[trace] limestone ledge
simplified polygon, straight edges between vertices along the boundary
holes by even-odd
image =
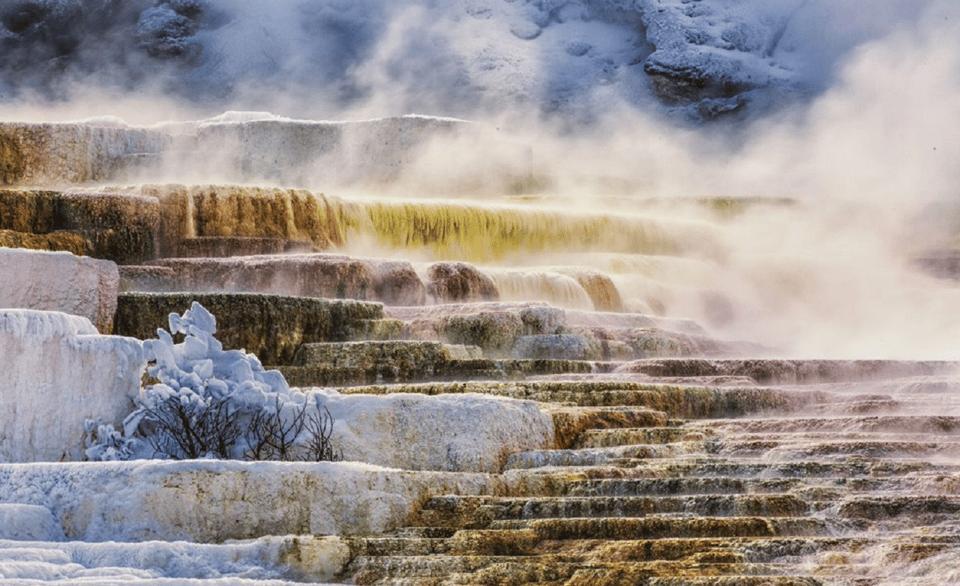
[[[131,411],[145,363],[141,341],[128,338],[99,335],[87,319],[58,312],[7,309],[0,311],[0,360],[7,374],[0,386],[0,461],[27,462],[73,460],[82,459],[84,451],[84,424],[87,419],[101,418],[116,425]]]
[[[551,415],[543,411],[538,403],[477,393],[442,394],[434,396],[399,392],[386,395],[364,394],[340,394],[331,391],[324,403],[334,419],[331,442],[341,450],[345,459],[410,470],[481,472],[500,472],[511,454],[524,451],[553,448],[555,443],[554,423]]]
[[[105,192],[99,189],[82,190],[0,189],[0,229],[9,230],[27,235],[44,235],[67,232],[79,237],[92,257],[110,260],[122,265],[142,263],[158,255],[158,235],[161,224],[161,206],[156,197]],[[52,242],[51,244],[68,244],[65,242]]]
[[[292,463],[201,460],[180,462],[150,460],[133,462],[8,464],[0,465],[0,503],[46,506],[62,524],[67,539],[92,542],[103,541],[184,540],[196,542],[221,542],[232,539],[249,539],[269,535],[326,535],[379,534],[404,525],[426,499],[435,494],[495,494],[503,489],[497,476],[488,474],[403,471],[350,462]]]
[[[6,248],[0,248],[0,275],[7,276],[0,280],[0,307],[63,312],[88,318],[102,333],[111,333],[120,278],[117,267],[113,262],[76,256],[67,252],[53,252]]]

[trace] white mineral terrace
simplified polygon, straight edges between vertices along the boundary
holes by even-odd
[[[960,323],[960,5],[955,0],[817,1],[793,0],[451,0],[447,2],[187,0],[8,0],[0,12],[0,585],[221,585],[352,584],[378,586],[935,586],[960,583]]]

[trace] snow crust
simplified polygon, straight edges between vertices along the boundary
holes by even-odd
[[[113,316],[116,310],[119,281],[119,270],[114,262],[76,256],[68,252],[53,252],[6,248],[0,247],[0,275],[16,275],[16,278],[0,278],[0,307],[58,311],[86,317],[102,333],[111,333]]]
[[[387,395],[343,395],[332,389],[290,389],[279,371],[265,371],[255,356],[239,350],[225,350],[215,336],[216,318],[196,301],[182,316],[174,313],[169,316],[170,331],[158,330],[158,339],[143,342],[145,358],[156,363],[147,370],[158,382],[142,389],[136,399],[137,407],[124,421],[122,434],[104,425],[87,428],[96,435],[85,455],[92,460],[105,460],[159,457],[185,458],[201,456],[214,457],[249,458],[250,438],[241,433],[229,453],[188,454],[159,451],[157,419],[170,401],[187,408],[197,418],[224,405],[230,413],[237,413],[240,428],[247,429],[251,415],[266,409],[290,420],[295,409],[307,409],[308,416],[329,414],[333,423],[330,439],[334,453],[347,460],[409,470],[499,472],[510,453],[552,447],[555,437],[552,419],[533,402],[476,394],[428,396],[402,393]],[[292,441],[301,457],[308,457],[304,445],[311,440],[303,432]],[[172,334],[184,334],[183,342],[175,344]]]
[[[145,359],[141,342],[131,338],[99,335],[88,319],[63,313],[20,309],[2,309],[0,313],[0,364],[4,365],[6,375],[0,383],[0,461],[13,462],[80,460],[83,456],[84,424],[86,419],[100,417],[117,423],[132,409],[132,401],[138,392]]]

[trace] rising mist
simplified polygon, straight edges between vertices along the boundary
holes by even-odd
[[[700,319],[717,335],[760,342],[784,354],[854,357],[954,357],[960,337],[957,288],[916,271],[913,261],[929,251],[957,247],[960,171],[960,9],[950,0],[827,3],[822,1],[745,2],[727,10],[749,30],[756,18],[776,22],[775,37],[756,44],[772,83],[746,91],[732,109],[704,118],[688,104],[662,100],[640,64],[653,52],[637,1],[511,2],[472,0],[421,3],[198,0],[113,2],[33,0],[7,3],[1,10],[0,111],[7,120],[69,120],[114,117],[139,125],[209,118],[228,110],[268,112],[293,119],[363,119],[414,113],[477,120],[503,143],[525,147],[477,151],[475,141],[437,142],[389,188],[396,195],[491,199],[506,191],[504,184],[487,182],[489,169],[516,168],[518,151],[531,180],[524,189],[535,205],[667,216],[719,225],[724,245],[710,257],[691,257],[697,277],[623,273],[614,277],[630,308]],[[779,203],[756,205],[724,219],[684,201],[713,197],[774,198]],[[355,184],[336,184],[329,175],[303,175],[302,184],[316,190],[359,190]],[[545,253],[502,262],[536,266],[581,262]],[[190,169],[178,164],[176,178],[189,177]],[[386,250],[344,250],[387,255]]]

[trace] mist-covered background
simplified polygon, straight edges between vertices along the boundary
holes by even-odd
[[[955,3],[945,0],[620,0],[454,0],[448,1],[318,0],[6,0],[0,9],[0,102],[63,105],[86,99],[91,102],[152,100],[158,112],[161,98],[194,112],[211,115],[227,110],[265,110],[292,117],[382,116],[415,113],[473,118],[513,112],[591,122],[606,110],[623,106],[647,111],[666,110],[697,121],[730,111],[774,111],[797,100],[809,101],[838,83],[840,70],[863,45],[916,31],[957,30]]]
[[[464,0],[435,1],[333,0],[8,0],[0,5],[0,120],[73,120],[116,117],[132,124],[209,119],[228,111],[258,111],[293,119],[361,119],[414,113],[472,119],[505,134],[503,140],[529,146],[531,170],[552,206],[561,201],[578,209],[650,212],[643,202],[712,196],[786,199],[797,205],[751,210],[724,225],[726,259],[700,286],[716,291],[738,308],[735,318],[716,326],[718,335],[760,341],[802,355],[852,357],[955,357],[960,343],[960,294],[955,284],[916,272],[915,259],[931,253],[960,253],[960,1],[944,0]],[[471,143],[431,145],[397,188],[405,195],[457,197],[463,184],[486,186],[487,169],[516,165],[515,149],[477,149]],[[699,305],[686,305],[681,297],[664,307],[667,314],[707,320]],[[192,181],[191,170],[178,162],[168,180]],[[326,173],[306,187],[337,192]],[[568,260],[552,257],[521,262],[562,264]],[[262,115],[231,115],[218,120],[250,120]],[[482,197],[498,197],[503,192],[488,189]]]

